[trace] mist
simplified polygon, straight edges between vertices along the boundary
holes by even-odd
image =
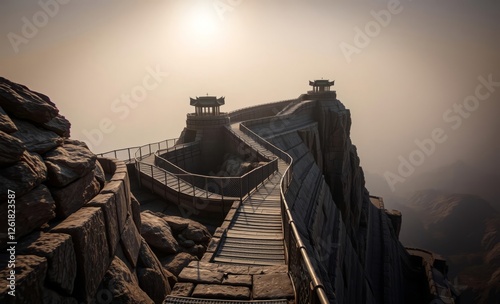
[[[0,3],[0,75],[50,96],[60,110],[72,123],[72,138],[85,141],[95,153],[178,137],[185,124],[185,114],[192,111],[188,98],[207,94],[227,97],[224,112],[252,105],[297,97],[308,90],[308,81],[321,78],[335,80],[338,97],[351,111],[353,123],[351,137],[358,149],[370,193],[392,198],[407,190],[420,187],[419,176],[461,162],[479,173],[468,177],[490,176],[486,187],[464,189],[491,198],[497,194],[500,143],[496,133],[499,129],[500,63],[499,57],[500,3],[493,1],[472,2],[400,1],[261,1],[88,1],[82,2],[49,0],[29,3],[11,0]],[[487,97],[459,113],[455,105],[463,106],[469,96],[475,96],[484,79],[493,81],[497,84],[479,91]],[[414,170],[405,177],[398,172],[402,158],[408,160],[416,149]],[[416,143],[432,140],[435,147],[424,152]],[[441,129],[440,143],[431,138],[435,129]],[[44,9],[53,12],[45,21],[42,15]],[[391,173],[400,177],[396,183],[387,178]],[[36,27],[26,33],[26,20]]]

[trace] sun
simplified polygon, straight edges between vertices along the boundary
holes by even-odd
[[[186,20],[187,24],[188,35],[197,40],[208,40],[212,38],[216,35],[217,29],[217,20],[214,11],[207,6],[197,6],[192,8],[187,16]]]

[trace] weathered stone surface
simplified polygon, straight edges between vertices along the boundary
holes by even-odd
[[[190,220],[181,217],[175,216],[162,216],[163,219],[168,223],[172,230],[176,232],[180,232],[186,228],[188,227]]]
[[[190,282],[200,284],[221,284],[222,281],[223,273],[215,272],[203,269],[198,269],[186,267],[181,272],[178,277],[179,282]]]
[[[141,236],[134,223],[131,216],[129,216],[126,221],[126,223],[121,235],[121,241],[123,245],[123,250],[131,264],[135,267],[137,265],[137,261],[139,253],[141,246]]]
[[[56,204],[56,213],[58,217],[65,218],[72,214],[93,198],[99,191],[99,184],[95,178],[94,172],[89,172],[88,174],[81,178],[62,188],[50,188]]]
[[[22,120],[16,119],[12,119],[18,129],[18,131],[11,134],[13,136],[21,140],[25,145],[27,150],[31,152],[42,154],[55,148],[63,144],[63,138],[51,131],[46,130],[38,127],[28,122]]]
[[[80,301],[86,301],[95,294],[100,281],[101,281],[110,263],[108,246],[105,230],[105,221],[103,213],[101,209],[96,207],[83,208],[74,213],[61,223],[51,230],[51,232],[58,233],[66,233],[71,235],[77,257],[77,278],[74,286],[80,287],[75,290],[75,294]]]
[[[118,245],[121,236],[117,218],[115,197],[111,192],[106,194],[99,194],[93,198],[86,204],[83,206],[88,207],[100,207],[104,214],[106,225],[106,233],[110,254],[110,258],[114,256],[116,248]]]
[[[38,154],[33,154],[26,151],[22,156],[20,161],[11,166],[0,169],[0,198],[3,202],[7,197],[7,190],[9,189],[15,191],[17,196],[21,196],[34,188],[46,180],[47,174],[47,169],[41,158]]]
[[[115,256],[109,268],[106,272],[97,292],[95,296],[94,302],[99,303],[113,303],[134,304],[138,303],[151,304],[155,302],[140,288],[134,280],[133,277],[125,263]]]
[[[70,235],[66,234],[52,233],[42,233],[38,232],[30,235],[29,237],[18,244],[17,251],[20,255],[31,254],[46,258],[48,262],[47,277],[47,282],[60,289],[67,294],[72,294],[77,270],[76,257],[72,240]]]
[[[101,189],[105,186],[106,180],[105,172],[104,171],[100,163],[99,162],[95,162],[95,168],[94,173],[95,171],[95,177],[99,183],[100,189]]]
[[[57,116],[53,118],[49,121],[41,124],[43,128],[54,132],[60,136],[68,138],[70,135],[70,131],[71,123],[62,115],[58,114]]]
[[[47,96],[31,91],[25,86],[12,82],[4,78],[0,77],[0,106],[5,110],[17,117],[40,123],[47,122],[54,118],[58,113],[57,109]]]
[[[175,255],[172,255],[168,256],[160,260],[164,268],[165,268],[169,271],[176,276],[178,276],[184,267],[189,266],[190,262],[198,260],[197,258],[192,255],[188,253],[182,252],[179,253]]]
[[[138,260],[137,267],[137,271],[140,287],[145,286],[148,284],[154,284],[150,281],[154,278],[155,282],[155,286],[151,286],[150,293],[156,295],[161,294],[163,290],[168,293],[170,292],[170,287],[167,275],[163,272],[163,268],[155,255],[152,251],[149,246],[143,238],[141,238],[141,247]],[[140,275],[144,275],[147,274],[145,277]]]
[[[195,288],[192,294],[193,297],[204,298],[222,299],[235,300],[250,300],[250,288],[242,286],[216,285],[202,284],[198,284]]]
[[[175,284],[170,295],[172,296],[185,297],[189,297],[194,289],[194,284],[192,283],[184,283],[178,282],[180,283]]]
[[[144,292],[156,303],[162,303],[166,296],[171,293],[170,285],[168,281],[163,274],[154,269],[150,268],[138,268],[137,273],[139,285]]]
[[[240,275],[228,274],[223,277],[222,285],[244,286],[251,287],[252,285],[252,276],[250,275]]]
[[[49,191],[45,185],[42,184],[37,187],[26,194],[15,199],[16,213],[16,222],[19,223],[16,227],[16,238],[19,238],[31,232],[55,217],[55,204]],[[8,210],[7,209],[7,204],[2,204],[0,207],[0,218],[7,219]],[[0,228],[2,232],[7,231],[7,221],[0,221]]]
[[[141,212],[141,234],[150,246],[154,247],[156,249],[165,253],[177,253],[179,250],[179,246],[175,238],[173,237],[172,232],[170,227],[166,221],[149,212]]]
[[[17,128],[10,118],[6,113],[0,105],[0,131],[2,131],[8,134],[12,133],[17,131]]]
[[[202,259],[206,250],[206,247],[200,244],[196,244],[198,245],[194,245],[193,247],[187,248],[186,247],[182,248],[182,251],[184,251],[195,256],[199,259]],[[189,242],[191,240],[189,240],[185,242]]]
[[[182,234],[186,239],[191,240],[198,244],[203,244],[207,245],[211,237],[210,233],[209,232],[205,227],[198,223],[196,226],[191,224],[183,230],[182,229]]]
[[[293,299],[294,297],[294,292],[292,284],[288,274],[284,273],[278,273],[276,274],[254,275],[253,278],[253,298],[256,299],[284,299],[282,298]]]
[[[96,157],[92,152],[85,148],[80,146],[69,144],[64,144],[64,146],[58,147],[48,152],[44,156],[44,158],[48,173],[48,179],[47,183],[53,186],[62,187],[66,186],[72,182],[89,173],[95,169],[96,163]]]
[[[177,277],[165,268],[163,268],[163,271],[167,278],[168,282],[170,286],[171,287],[172,287],[178,282]]]
[[[19,139],[8,134],[0,130],[0,166],[5,166],[16,162],[20,160],[23,154],[26,149],[23,143]]]
[[[104,186],[101,191],[102,194],[113,193],[115,197],[117,211],[117,215],[118,223],[120,231],[122,231],[124,227],[128,212],[130,201],[127,199],[129,190],[126,188],[126,184],[122,181],[111,181]]]
[[[42,303],[44,278],[45,279],[47,268],[47,259],[33,255],[16,255],[15,294],[15,301],[6,293],[10,290],[5,282],[4,278],[8,278],[10,274],[10,269],[6,267],[0,270],[0,276],[3,282],[0,286],[0,303],[31,303],[35,304]],[[10,259],[6,256],[0,256],[1,261],[7,261]]]
[[[140,203],[131,193],[131,207],[133,219],[136,226],[139,230],[141,227],[141,216]]]

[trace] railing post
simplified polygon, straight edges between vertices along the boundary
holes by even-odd
[[[178,192],[177,190],[178,196],[178,205],[180,205],[180,180],[179,175],[176,175],[178,182]]]
[[[151,171],[151,190],[154,194],[154,176],[153,167],[154,166],[150,165]]]
[[[243,194],[242,178],[239,178],[240,190],[240,203],[242,202]]]
[[[164,171],[165,178],[164,185],[164,189],[165,199],[167,199],[167,190],[168,186],[166,185],[168,185],[167,178],[167,173],[168,172]]]

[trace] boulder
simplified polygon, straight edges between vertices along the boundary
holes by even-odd
[[[18,130],[17,128],[10,118],[6,113],[0,105],[0,131],[2,131],[9,134],[17,131]]]
[[[160,260],[164,268],[166,269],[173,274],[173,275],[178,276],[180,273],[184,268],[184,267],[188,266],[191,261],[197,261],[198,259],[194,256],[188,253],[184,252],[180,252],[179,254],[173,255],[168,256],[161,259]]]
[[[99,183],[95,177],[94,171],[93,171],[78,179],[65,187],[61,188],[55,188],[51,187],[52,194],[56,203],[56,213],[59,218],[65,218],[67,217],[76,211],[98,194],[100,189]]]
[[[40,124],[40,126],[47,130],[55,132],[57,134],[62,137],[69,138],[70,134],[70,130],[71,124],[65,117],[59,114],[58,115],[50,120],[50,121]]]
[[[19,223],[16,227],[15,235],[17,240],[18,239],[43,225],[55,217],[55,204],[50,192],[45,185],[41,184],[26,194],[15,199],[16,222]],[[0,218],[7,219],[8,209],[7,204],[2,204],[0,207]],[[0,231],[7,231],[7,221],[5,220],[0,222]]]
[[[165,296],[170,293],[170,286],[167,274],[164,272],[160,262],[144,239],[141,237],[141,246],[137,266],[137,273],[139,284],[143,290],[147,292],[150,297],[156,299],[160,299],[162,300],[156,303],[161,303]]]
[[[162,304],[165,298],[171,291],[170,284],[164,274],[160,273],[158,270],[151,268],[138,268],[137,273],[139,285],[144,292],[156,303]]]
[[[12,136],[16,137],[22,141],[25,145],[28,151],[37,153],[42,154],[55,148],[63,144],[63,138],[51,131],[40,128],[26,121],[17,119],[12,119],[18,129],[18,131],[11,134]]]
[[[207,229],[205,227],[204,229],[197,226],[189,225],[188,227],[183,230],[181,234],[188,240],[192,240],[193,241],[197,244],[207,244],[210,240],[211,236]]]
[[[5,165],[10,165],[20,160],[22,156],[26,149],[23,143],[19,139],[8,134],[0,130],[0,167],[7,166]]]
[[[224,299],[231,300],[250,300],[250,288],[243,286],[217,285],[207,284],[198,284],[194,289],[191,297],[200,298]]]
[[[132,193],[131,196],[131,204],[132,216],[135,224],[138,229],[142,228],[141,227],[141,216],[140,203],[135,197]]]
[[[129,269],[125,263],[115,256],[109,268],[106,272],[97,292],[96,291],[94,302],[99,303],[111,303],[134,304],[139,303],[150,304],[154,303],[152,299],[137,285]]]
[[[44,158],[48,173],[48,179],[47,183],[53,186],[59,187],[63,187],[80,178],[95,169],[97,157],[88,149],[80,146],[66,143],[62,146],[56,148],[48,152],[44,156]],[[101,170],[99,174],[103,174]]]
[[[47,169],[40,155],[30,153],[25,151],[21,157],[20,161],[8,167],[0,169],[0,199],[2,202],[6,200],[7,196],[7,191],[11,190],[16,192],[16,196],[20,197],[29,191],[33,189],[47,179]]]
[[[40,123],[48,122],[58,114],[58,110],[48,97],[42,94],[37,93],[30,90],[25,86],[12,82],[4,78],[0,77],[0,106],[7,111],[16,117]]]
[[[172,234],[172,230],[166,221],[150,212],[146,211],[141,213],[141,234],[150,246],[164,253],[177,253],[179,250],[179,245],[178,243]]]

